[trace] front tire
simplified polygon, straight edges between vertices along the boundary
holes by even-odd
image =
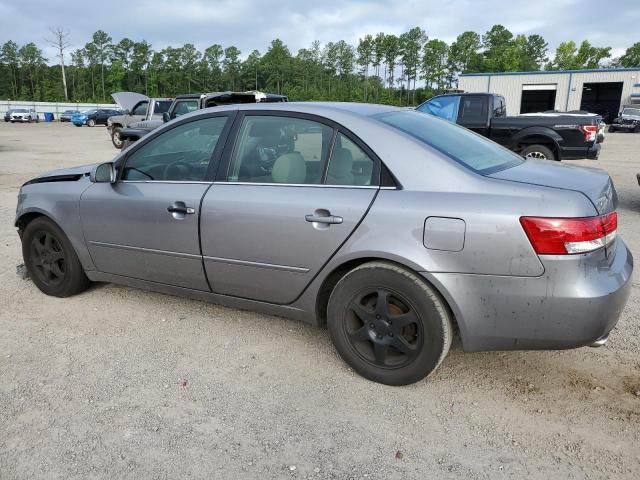
[[[113,127],[111,136],[112,142],[115,148],[120,149],[124,148],[123,147],[123,142],[121,138],[120,139],[120,134],[121,128],[119,127]]]
[[[89,119],[87,122],[87,126],[92,127],[94,127],[96,125],[96,121],[93,119]]]
[[[69,240],[62,230],[52,221],[45,217],[38,217],[29,223],[22,234],[22,248],[25,265],[36,286],[45,294],[58,297],[67,297],[81,292],[87,289],[90,283],[75,252]]]
[[[521,155],[526,158],[542,159],[551,160],[556,160],[554,152],[548,147],[544,145],[538,144],[534,144],[528,146],[522,150]]]
[[[370,262],[356,268],[344,276],[334,288],[329,300],[327,319],[329,333],[335,347],[345,362],[361,375],[370,380],[389,385],[404,385],[416,382],[426,377],[438,367],[450,348],[453,332],[451,315],[439,294],[418,275],[392,263],[386,262]]]

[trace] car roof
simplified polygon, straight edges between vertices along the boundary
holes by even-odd
[[[175,99],[198,99],[204,94],[198,93],[190,93],[188,94],[184,94],[176,95]]]
[[[394,106],[375,104],[348,102],[280,102],[270,103],[267,102],[263,103],[234,104],[215,107],[217,111],[272,110],[314,114],[319,115],[329,115],[332,113],[345,113],[360,116],[369,117],[378,114],[387,112],[404,110],[403,108]],[[200,110],[186,115],[197,115],[204,110]]]

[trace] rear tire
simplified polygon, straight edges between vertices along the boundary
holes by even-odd
[[[64,232],[52,221],[45,217],[38,217],[29,223],[22,234],[22,249],[25,265],[31,278],[39,289],[45,294],[58,297],[67,297],[81,292],[89,288],[90,282],[86,276],[73,247]]]
[[[534,144],[528,146],[522,150],[521,155],[526,158],[543,159],[552,160],[556,160],[554,152],[548,147],[544,145],[538,144]]]
[[[327,318],[329,333],[335,347],[345,362],[361,375],[370,380],[389,385],[404,385],[416,382],[426,377],[436,369],[448,352],[452,338],[452,320],[448,309],[438,293],[418,275],[392,263],[386,262],[372,262],[361,265],[345,275],[334,288],[329,299]]]

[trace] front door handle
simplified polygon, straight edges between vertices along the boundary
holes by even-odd
[[[320,224],[343,224],[343,217],[331,215],[329,211],[323,209],[319,209],[314,212],[314,214],[309,214],[305,215],[305,220],[308,222]]]
[[[183,201],[177,201],[168,207],[167,206],[167,211],[172,214],[176,218],[183,218],[187,214],[195,214],[195,209],[191,207],[187,207]]]

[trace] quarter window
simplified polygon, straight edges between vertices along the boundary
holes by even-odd
[[[321,184],[330,144],[333,136],[333,129],[321,123],[298,118],[279,116],[246,116],[238,133],[238,138],[232,154],[227,181],[233,182],[301,184]]]
[[[226,116],[198,120],[178,126],[163,133],[132,153],[127,159],[123,170],[122,179],[132,181],[203,181],[216,146],[227,120]]]
[[[332,153],[325,183],[329,185],[344,185],[363,186],[372,184],[372,179],[374,162],[365,152],[352,141],[341,133],[336,136],[336,141]]]

